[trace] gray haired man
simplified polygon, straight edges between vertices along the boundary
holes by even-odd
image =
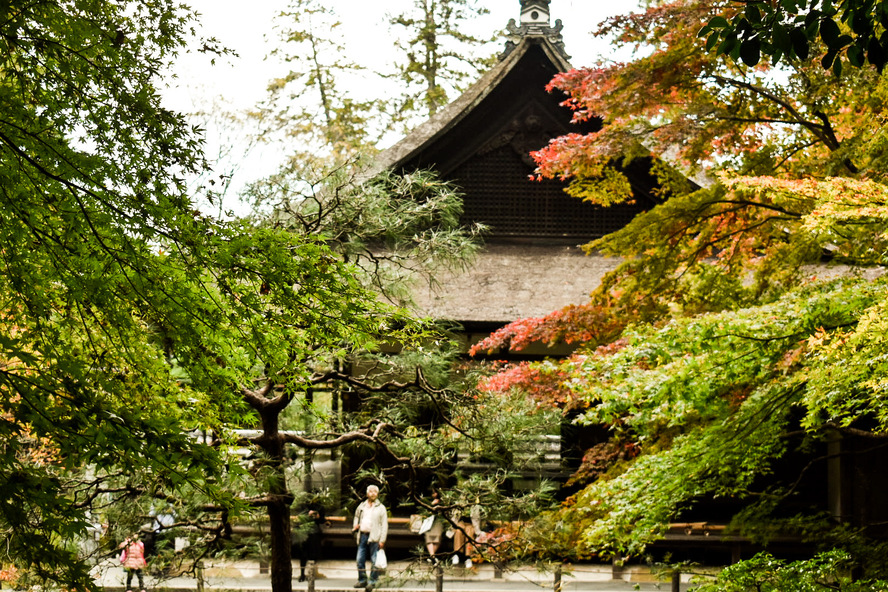
[[[388,525],[387,511],[382,503],[378,501],[379,489],[376,485],[369,485],[366,491],[366,500],[359,505],[356,511],[353,522],[353,530],[358,544],[357,555],[358,582],[353,587],[358,588],[371,588],[375,586],[378,580],[379,572],[375,566],[377,552],[384,547],[387,535]],[[367,579],[366,564],[367,560],[371,562],[371,570],[369,583]]]

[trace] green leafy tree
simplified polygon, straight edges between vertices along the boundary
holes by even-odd
[[[406,290],[418,271],[432,277],[440,266],[466,265],[478,248],[477,236],[480,229],[460,228],[461,199],[454,189],[425,172],[398,178],[387,174],[361,182],[354,167],[342,165],[315,182],[302,179],[302,169],[290,164],[271,177],[256,183],[247,191],[257,209],[259,223],[327,244],[342,260],[356,266],[353,279],[381,297],[404,303],[410,291]],[[405,445],[401,431],[415,416],[414,406],[426,407],[435,401],[443,414],[453,403],[449,400],[466,401],[426,378],[420,369],[404,379],[406,370],[399,365],[411,359],[421,368],[431,362],[406,355],[406,351],[394,368],[384,351],[377,360],[372,353],[363,353],[358,364],[354,351],[333,354],[319,341],[319,363],[308,364],[314,369],[311,385],[331,384],[384,398],[387,404],[381,407],[364,407],[357,417],[323,417],[323,411],[309,404],[302,410],[316,419],[307,423],[312,436],[280,431],[280,423],[290,405],[299,400],[299,390],[274,392],[280,381],[269,380],[260,392],[243,391],[246,399],[261,419],[262,434],[243,443],[260,447],[266,460],[262,474],[266,480],[253,504],[266,506],[271,527],[280,531],[280,538],[272,540],[272,571],[290,569],[289,509],[294,494],[288,489],[284,472],[289,444],[308,450],[341,448],[353,443],[379,447],[382,468],[400,464],[412,473],[423,466],[423,459],[400,455],[397,451]],[[409,351],[422,334],[399,343]],[[397,343],[397,320],[390,330],[391,343]],[[439,456],[431,464],[440,464],[445,449],[437,448]],[[342,363],[359,367],[351,372],[342,369]],[[417,433],[411,439],[429,437],[426,431]],[[353,434],[330,439],[330,433]],[[407,486],[414,496],[415,483]],[[274,500],[282,500],[273,511]]]
[[[441,271],[463,268],[469,266],[481,245],[482,225],[461,226],[462,196],[452,184],[439,180],[433,172],[419,171],[399,176],[386,171],[368,180],[359,160],[324,172],[318,178],[308,178],[310,171],[291,163],[269,178],[254,183],[245,194],[255,209],[257,222],[287,229],[297,234],[317,237],[364,271],[360,278],[393,302],[404,304],[411,302],[411,292],[418,280],[433,284]]]
[[[286,9],[276,17],[276,27],[282,43],[271,52],[272,57],[281,58],[290,69],[285,75],[269,82],[269,97],[253,114],[265,123],[263,135],[283,136],[282,140],[297,147],[295,151],[303,162],[316,160],[316,155],[348,158],[361,151],[370,149],[385,129],[378,98],[355,99],[352,92],[344,90],[348,80],[358,81],[365,70],[363,66],[347,58],[340,30],[342,24],[334,9],[316,0],[292,0]]]
[[[558,75],[551,87],[566,91],[578,117],[602,116],[605,124],[598,134],[558,138],[537,155],[541,174],[571,179],[570,194],[603,205],[629,198],[619,172],[608,169],[616,161],[650,155],[665,187],[661,203],[620,231],[591,244],[590,249],[625,260],[595,291],[591,303],[511,325],[478,346],[485,350],[563,339],[582,344],[576,355],[561,363],[529,364],[487,381],[485,388],[501,391],[515,387],[580,415],[579,421],[609,428],[610,438],[588,452],[576,481],[589,483],[561,509],[537,521],[538,553],[619,556],[640,554],[675,521],[709,499],[724,500],[738,513],[735,528],[764,540],[776,531],[793,532],[824,545],[847,546],[840,529],[817,520],[817,510],[800,501],[800,483],[810,476],[802,464],[789,473],[781,460],[814,451],[837,433],[881,441],[886,437],[880,391],[882,343],[877,326],[884,303],[884,280],[847,279],[831,283],[812,282],[811,275],[825,273],[827,260],[863,267],[882,264],[885,258],[881,123],[883,77],[873,70],[858,69],[835,75],[814,64],[792,61],[775,68],[752,68],[707,53],[696,34],[725,7],[701,2],[657,2],[640,13],[611,19],[600,31],[645,49],[628,64],[602,65]],[[677,172],[703,168],[719,173],[695,186]]]
[[[463,27],[475,17],[488,11],[466,0],[425,0],[414,5],[412,10],[391,18],[392,26],[405,28],[406,38],[395,42],[404,54],[404,62],[396,65],[397,73],[385,76],[369,71],[366,65],[347,57],[350,49],[340,33],[341,21],[334,9],[316,0],[293,0],[277,18],[277,26],[282,44],[271,53],[273,57],[282,58],[291,69],[287,74],[270,82],[268,98],[252,114],[262,122],[264,139],[281,138],[303,165],[308,162],[320,163],[329,156],[340,162],[371,151],[386,132],[410,119],[419,112],[433,113],[493,61],[490,57],[477,57],[478,47],[489,41],[464,32]],[[401,98],[375,96],[365,89],[381,78],[399,78],[403,85]]]
[[[7,7],[0,25],[1,63],[0,169],[3,216],[0,235],[4,271],[0,285],[3,308],[2,430],[0,527],[5,537],[2,562],[19,568],[20,584],[55,582],[88,590],[94,586],[76,544],[97,515],[90,511],[145,493],[147,484],[166,497],[200,494],[224,510],[235,512],[244,505],[221,487],[225,455],[191,437],[194,429],[223,432],[231,419],[243,414],[257,375],[295,391],[310,386],[316,356],[348,350],[373,349],[386,322],[385,339],[399,339],[399,327],[409,327],[358,282],[354,268],[317,239],[276,229],[212,221],[194,209],[183,178],[203,167],[199,139],[182,117],[163,108],[154,86],[157,74],[183,46],[192,16],[167,1],[123,6],[98,0],[63,3],[44,1]],[[274,582],[275,589],[289,589],[290,580]]]
[[[611,355],[590,356],[585,363],[575,365],[570,379],[587,381],[580,390],[588,408],[581,421],[611,426],[614,437],[637,448],[634,458],[608,466],[607,477],[598,479],[579,494],[565,516],[578,512],[584,516],[578,524],[579,550],[606,555],[637,555],[665,533],[668,524],[702,500],[714,497],[727,499],[737,506],[748,503],[756,510],[744,513],[740,525],[750,533],[762,522],[779,522],[780,511],[787,513],[805,475],[803,465],[795,473],[784,467],[778,475],[772,473],[776,460],[791,451],[809,448],[812,442],[825,439],[830,431],[843,428],[830,418],[843,404],[838,400],[826,405],[812,392],[816,384],[810,379],[835,373],[837,360],[822,366],[820,354],[808,350],[820,332],[829,335],[842,333],[882,307],[885,283],[858,282],[814,287],[791,293],[770,305],[673,321],[660,328],[624,332],[625,348]],[[790,435],[798,430],[792,411],[803,409],[803,436],[793,439]],[[763,487],[761,475],[773,475]],[[872,434],[885,434],[879,427]]]
[[[775,3],[757,1],[728,3],[725,14],[714,17],[700,30],[699,35],[706,38],[706,48],[742,61],[749,66],[757,66],[763,54],[769,56],[774,65],[784,59],[804,61],[818,59],[823,68],[832,70],[837,75],[841,74],[843,61],[858,69],[869,63],[880,72],[888,61],[888,39],[885,35],[888,21],[888,3],[856,0],[806,2],[792,0]]]
[[[408,11],[392,17],[392,24],[403,28],[407,39],[397,41],[396,45],[403,53],[406,59],[397,66],[406,88],[406,97],[398,107],[398,112],[403,116],[423,110],[429,117],[453,98],[453,93],[463,90],[466,83],[475,80],[478,74],[492,64],[492,57],[476,55],[478,48],[490,40],[471,35],[464,30],[466,24],[479,15],[486,14],[488,10],[472,0],[415,0]]]
[[[850,574],[861,567],[854,557],[843,551],[831,551],[820,554],[808,560],[788,562],[776,558],[768,554],[760,554],[750,560],[729,566],[718,575],[713,582],[705,582],[696,589],[702,592],[738,592],[754,589],[764,592],[826,591],[839,589],[851,592],[875,590],[883,588],[888,584],[885,580],[868,577],[855,578]]]

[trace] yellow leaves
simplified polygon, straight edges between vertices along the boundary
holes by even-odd
[[[570,195],[586,201],[604,206],[608,206],[620,203],[631,203],[633,195],[632,188],[627,177],[622,173],[612,168],[604,167],[600,172],[600,176],[592,177],[585,176],[573,178],[565,191]]]
[[[4,433],[13,433],[18,442],[16,449],[16,461],[26,466],[39,467],[56,464],[60,458],[60,448],[51,438],[35,435],[31,425],[17,420],[12,413],[3,413],[1,419],[8,424],[14,425],[4,427]]]
[[[811,232],[823,232],[836,223],[868,222],[875,221],[888,223],[888,186],[870,180],[845,177],[828,177],[822,180],[812,178],[800,179],[781,179],[767,176],[751,177],[722,175],[721,180],[727,187],[741,192],[750,191],[773,199],[777,202],[788,199],[808,200],[813,203],[812,209],[802,217],[802,228]]]
[[[829,252],[837,260],[844,260],[862,266],[888,263],[888,186],[872,180],[842,177],[787,179],[767,176],[751,177],[723,175],[721,180],[734,203],[758,202],[764,207],[776,212],[781,221],[781,232],[793,242]]]
[[[832,335],[821,326],[808,338],[807,343],[809,349],[818,349],[826,345],[831,339]]]

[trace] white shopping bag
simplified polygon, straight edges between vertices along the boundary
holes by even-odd
[[[375,561],[373,566],[377,569],[385,569],[387,566],[387,560],[385,552],[383,549],[379,549],[377,552]]]

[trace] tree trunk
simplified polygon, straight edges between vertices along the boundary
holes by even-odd
[[[292,592],[292,566],[289,502],[289,496],[285,494],[284,496],[274,495],[268,506],[268,515],[270,527],[271,565],[271,584],[273,592]]]
[[[283,406],[275,405],[267,405],[259,408],[263,431],[260,445],[267,457],[267,468],[270,472],[267,495],[267,510],[270,532],[270,569],[272,592],[292,592],[292,559],[290,521],[290,506],[294,496],[288,491],[284,469],[284,445],[279,429],[279,418]]]

